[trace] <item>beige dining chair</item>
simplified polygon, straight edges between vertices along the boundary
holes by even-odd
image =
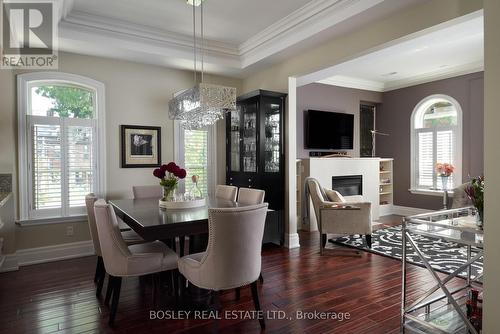
[[[146,186],[134,186],[132,187],[134,199],[151,198],[161,198],[163,195],[163,190],[161,186],[159,185],[150,185]]]
[[[265,194],[265,190],[246,188],[239,188],[237,201],[242,204],[249,205],[253,205],[260,204],[264,202]]]
[[[216,186],[215,197],[218,199],[233,201],[233,202],[236,201],[237,196],[238,192],[238,188],[234,186],[222,185],[218,185]]]
[[[259,312],[260,306],[256,284],[261,270],[261,250],[268,203],[256,205],[232,208],[211,208],[208,213],[209,219],[209,230],[208,245],[205,252],[187,255],[178,260],[179,271],[191,283],[198,287],[211,290],[215,301],[215,305],[219,306],[219,291],[238,288],[243,286],[250,285],[255,309]],[[265,328],[264,319],[259,319],[261,328]]]
[[[238,199],[237,197],[238,204],[247,205],[255,205],[260,204],[264,202],[265,194],[265,190],[246,188],[241,187],[238,191]],[[235,292],[236,297],[237,301],[240,297],[240,290],[238,287]],[[260,272],[259,280],[262,284],[264,281],[262,274]]]
[[[127,245],[123,239],[118,226],[118,222],[113,208],[102,199],[95,201],[94,208],[99,242],[105,269],[108,273],[110,277],[109,284],[111,287],[111,295],[112,301],[109,319],[109,325],[113,324],[115,319],[121,289],[122,277],[128,277],[139,276],[158,273],[165,271],[174,271],[174,285],[177,280],[177,266],[178,258],[177,254],[160,241],[149,242],[140,244],[131,245]],[[174,291],[177,291],[177,287],[174,287]]]
[[[94,281],[97,285],[96,296],[100,297],[106,274],[104,266],[97,228],[94,210],[94,205],[98,198],[93,193],[89,193],[85,198],[86,207],[89,226],[91,237],[96,254],[98,258],[94,277]],[[129,229],[125,230],[120,229],[122,237],[127,245],[131,245],[145,242],[137,233]],[[118,218],[117,219],[119,226],[126,224]]]

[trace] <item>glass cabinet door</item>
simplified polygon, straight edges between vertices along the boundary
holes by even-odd
[[[251,103],[243,105],[241,110],[243,116],[242,129],[243,144],[241,148],[243,160],[242,159],[243,167],[243,172],[257,172],[257,106],[256,102],[251,102]]]
[[[241,170],[240,165],[240,108],[238,108],[229,114],[231,118],[230,124],[230,170],[234,172],[238,172]]]
[[[264,115],[265,119],[264,122],[265,140],[264,149],[265,147],[264,156],[264,171],[270,173],[276,173],[280,172],[281,138],[281,104],[269,102],[264,102]]]

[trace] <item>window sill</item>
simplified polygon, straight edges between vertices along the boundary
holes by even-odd
[[[442,190],[422,189],[409,189],[408,191],[413,194],[423,195],[434,196],[443,197],[444,193],[444,191]],[[452,197],[453,195],[453,190],[448,190],[447,192],[449,197]]]
[[[24,226],[33,226],[42,225],[55,224],[68,223],[87,222],[87,215],[77,215],[75,216],[63,217],[43,218],[39,218],[20,220],[16,220],[16,225],[23,227]]]

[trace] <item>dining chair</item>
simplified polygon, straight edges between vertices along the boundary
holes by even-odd
[[[239,204],[248,205],[255,205],[260,204],[264,202],[265,194],[265,190],[246,188],[241,187],[238,191],[238,196],[237,200]],[[235,292],[236,298],[238,301],[240,297],[240,290],[238,287]],[[262,274],[260,272],[259,280],[262,284],[264,281]]]
[[[149,198],[161,198],[163,195],[163,190],[161,186],[159,185],[149,185],[145,186],[134,186],[132,187],[134,199]]]
[[[205,252],[192,254],[180,258],[178,264],[180,273],[192,284],[198,287],[211,290],[217,308],[219,305],[219,292],[223,290],[235,289],[243,286],[250,285],[254,304],[256,311],[261,311],[257,288],[257,282],[261,269],[261,251],[264,228],[268,204],[264,203],[258,205],[229,208],[210,208],[208,213],[209,219],[208,223],[209,229],[208,245]],[[259,319],[261,328],[265,328],[264,319]]]
[[[239,188],[237,201],[242,204],[249,205],[253,205],[260,204],[264,202],[265,194],[265,190],[246,188]]]
[[[88,220],[91,237],[93,243],[94,249],[98,258],[94,278],[94,282],[97,284],[96,295],[98,298],[101,294],[102,289],[104,282],[106,273],[103,262],[101,249],[99,241],[99,235],[97,229],[96,220],[94,210],[94,205],[97,200],[97,198],[93,193],[89,193],[85,198],[87,213]],[[131,245],[145,242],[138,234],[133,231],[129,229],[124,231],[120,229],[122,237],[127,245]],[[118,223],[125,225],[121,219],[117,218]]]
[[[235,202],[237,197],[238,192],[238,188],[234,186],[222,185],[217,185],[216,188],[215,193],[215,197],[218,199],[226,200]]]
[[[95,201],[94,207],[97,229],[99,237],[99,242],[105,269],[109,273],[111,290],[110,296],[112,300],[111,308],[109,318],[109,324],[112,325],[115,319],[120,294],[122,279],[124,277],[130,277],[161,273],[165,271],[174,271],[174,276],[177,276],[177,267],[178,258],[177,254],[160,241],[156,241],[132,245],[127,245],[122,237],[118,226],[118,222],[113,208],[102,199]],[[176,277],[174,284],[178,281]],[[174,290],[178,290],[175,285]]]

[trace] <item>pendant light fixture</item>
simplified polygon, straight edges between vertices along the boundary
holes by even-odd
[[[169,118],[180,121],[183,128],[188,129],[199,129],[213,124],[218,120],[223,118],[225,113],[236,109],[236,88],[204,83],[204,33],[203,10],[203,4],[206,0],[187,0],[187,3],[193,7],[193,33],[194,83],[194,87],[177,93],[169,102]],[[196,7],[200,7],[200,27],[201,43],[200,47],[201,61],[201,81],[198,83],[197,72],[197,46],[196,23]]]

